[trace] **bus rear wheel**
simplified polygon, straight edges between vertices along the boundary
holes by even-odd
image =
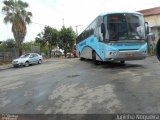
[[[84,59],[83,56],[82,58],[79,51],[79,56],[81,61],[85,60]]]
[[[81,62],[82,61],[86,59],[85,58],[80,57]]]

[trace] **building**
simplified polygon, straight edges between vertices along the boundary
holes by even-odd
[[[145,21],[148,22],[150,28],[150,32],[154,34],[155,35],[155,39],[156,43],[157,41],[160,37],[160,7],[157,7],[153,8],[137,11],[143,14],[144,16]]]
[[[150,29],[150,34],[148,36],[148,40],[147,38],[148,44],[148,53],[151,55],[155,55],[155,51],[156,45],[157,42],[160,37],[160,7],[157,7],[153,8],[137,11],[143,14],[144,16],[145,22],[148,22]]]

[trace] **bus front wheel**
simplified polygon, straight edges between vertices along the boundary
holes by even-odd
[[[121,64],[124,64],[126,62],[124,61],[120,61]]]
[[[92,53],[92,60],[95,65],[99,65],[99,61],[96,60],[96,52],[94,50]]]

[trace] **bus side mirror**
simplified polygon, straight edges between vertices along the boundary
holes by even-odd
[[[105,28],[105,24],[103,22],[101,25],[101,33],[103,34],[103,38],[105,38],[106,29]]]
[[[145,30],[146,34],[149,34],[149,26],[148,22],[145,22]]]

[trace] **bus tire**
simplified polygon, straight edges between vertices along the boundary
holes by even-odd
[[[124,61],[120,61],[121,64],[124,64],[126,62]]]
[[[80,57],[81,56],[79,51],[79,55],[80,59],[81,61],[86,60],[82,57]]]
[[[99,61],[96,60],[96,52],[94,50],[92,53],[92,60],[95,65],[99,65]]]
[[[86,60],[84,58],[80,57],[80,59],[81,61]]]
[[[159,61],[160,61],[160,37],[156,45],[156,55]]]

